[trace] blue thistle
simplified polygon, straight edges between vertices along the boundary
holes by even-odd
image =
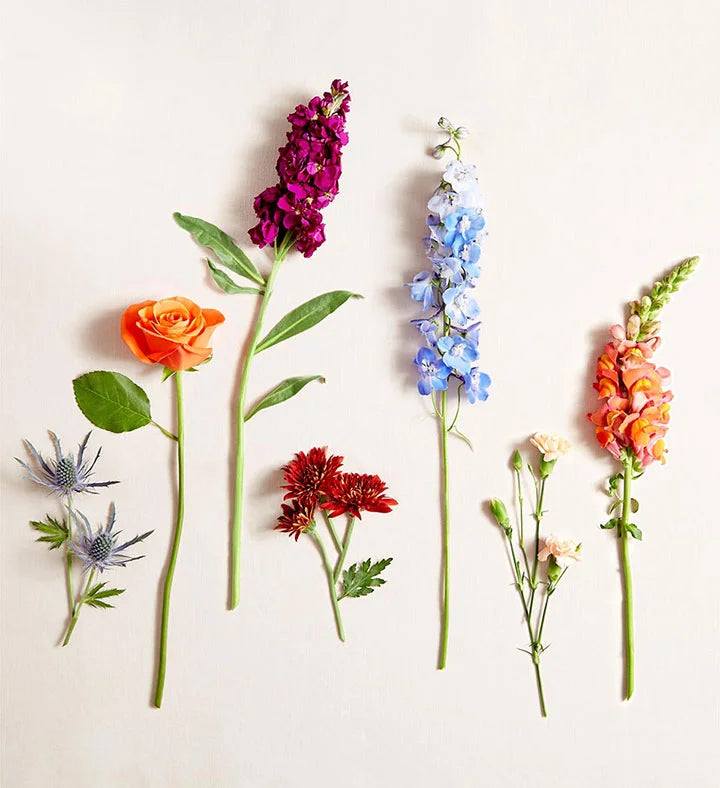
[[[89,432],[79,446],[77,459],[71,454],[64,455],[59,440],[54,432],[49,431],[55,452],[55,459],[50,458],[45,459],[39,451],[27,440],[24,440],[36,467],[34,469],[19,458],[15,458],[28,473],[28,478],[36,483],[49,489],[57,495],[66,497],[74,493],[98,493],[97,488],[106,487],[120,482],[116,481],[96,482],[89,481],[96,463],[101,453],[100,448],[92,461],[83,459],[91,432]]]
[[[87,517],[80,512],[71,512],[79,531],[79,541],[73,543],[71,548],[73,553],[81,559],[85,565],[83,571],[96,570],[102,573],[106,569],[120,566],[124,567],[128,562],[140,559],[145,556],[132,557],[122,554],[124,550],[148,537],[153,531],[146,532],[118,546],[117,542],[120,532],[113,532],[116,518],[116,512],[114,502],[110,507],[107,524],[98,528],[96,532],[93,531]]]

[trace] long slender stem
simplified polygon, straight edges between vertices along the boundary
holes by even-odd
[[[519,546],[523,556],[527,577],[530,578],[530,569],[527,554],[525,547],[524,534],[524,498],[522,492],[522,478],[519,470],[515,469],[515,473],[517,484],[517,493],[519,512]]]
[[[157,708],[161,708],[166,672],[168,629],[171,591],[183,528],[185,503],[185,455],[184,432],[184,405],[183,401],[182,372],[177,372],[175,376],[177,407],[177,442],[178,488],[177,517],[172,549],[164,583],[161,626],[154,703]]]
[[[73,554],[71,549],[72,541],[73,512],[72,499],[72,494],[68,494],[67,499],[67,538],[65,547],[66,551],[65,569],[67,584],[69,606],[69,610],[71,618],[75,615],[76,607],[73,574]]]
[[[540,659],[538,654],[534,654],[533,659],[535,670],[542,716],[545,718],[548,716],[547,714],[540,668]]]
[[[85,601],[86,596],[95,574],[94,568],[90,573],[87,582],[77,603],[74,607],[73,613],[64,639],[62,645],[63,647],[68,645],[70,639],[75,627],[82,607]]]
[[[339,539],[335,528],[331,518],[328,513],[326,509],[321,509],[324,518],[326,523],[335,547],[338,553],[338,554],[342,553],[342,545]]]
[[[626,461],[623,480],[623,496],[622,515],[619,530],[621,542],[624,589],[625,647],[625,699],[629,700],[634,693],[634,631],[633,608],[633,591],[628,540],[628,526],[631,509],[632,461]]]
[[[441,638],[441,647],[438,668],[443,670],[446,666],[449,630],[450,582],[449,559],[450,507],[448,459],[447,399],[447,391],[443,390],[441,398],[441,449],[443,489],[443,604]]]
[[[343,625],[338,603],[336,587],[332,568],[329,561],[323,544],[320,538],[314,530],[312,534],[320,551],[326,571],[331,599],[333,607],[338,635],[341,641],[345,642],[345,637]]]
[[[265,287],[258,315],[256,319],[250,344],[242,368],[239,392],[236,407],[236,450],[234,507],[232,533],[231,603],[229,608],[234,609],[239,605],[240,592],[241,531],[242,527],[244,483],[244,464],[245,458],[244,445],[245,405],[251,364],[261,337],[263,322],[280,266],[288,250],[282,244],[275,251],[274,262]]]
[[[335,583],[339,580],[342,571],[352,535],[355,524],[355,518],[352,517],[349,522],[343,543],[342,544],[342,548],[333,576]]]
[[[530,583],[532,591],[530,599],[529,608],[530,613],[532,613],[537,585],[537,573],[539,560],[538,556],[539,554],[540,524],[542,519],[543,513],[542,509],[545,491],[546,477],[543,477],[540,483],[536,504],[535,519],[536,523],[535,530],[534,559],[532,575]]]

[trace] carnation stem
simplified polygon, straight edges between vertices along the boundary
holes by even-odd
[[[185,501],[185,458],[183,389],[182,385],[183,373],[178,371],[175,375],[177,410],[177,442],[178,488],[177,515],[176,524],[172,547],[164,582],[161,626],[154,703],[157,708],[161,708],[166,672],[168,629],[171,591],[183,528]]]
[[[72,495],[68,493],[67,500],[67,510],[68,514],[67,519],[66,558],[65,566],[70,614],[71,618],[74,616],[76,608],[73,574],[73,554],[71,549],[72,543],[73,510],[72,503]]]
[[[539,695],[542,717],[547,718],[547,713],[540,667],[540,658],[538,653],[533,653],[533,659]]]
[[[345,637],[343,625],[338,603],[336,587],[332,568],[329,561],[323,543],[314,529],[312,535],[316,542],[320,551],[326,571],[331,599],[333,607],[338,635],[341,641],[345,642]]]
[[[333,576],[334,581],[338,582],[342,571],[352,535],[355,524],[356,518],[352,517],[349,522],[343,543],[342,548]]]
[[[543,476],[539,488],[539,492],[537,496],[536,510],[534,515],[536,523],[535,532],[534,559],[532,575],[530,583],[532,589],[529,606],[529,613],[532,614],[533,607],[537,585],[537,573],[539,560],[538,556],[539,554],[540,524],[543,516],[543,512],[542,508],[545,490],[546,478],[548,477]]]
[[[625,648],[626,661],[625,666],[625,699],[629,700],[633,694],[634,688],[634,632],[633,609],[633,592],[627,528],[631,511],[631,486],[633,469],[631,460],[624,462],[623,493],[622,515],[619,530],[621,542],[624,588]]]
[[[283,242],[278,246],[276,245],[273,265],[265,286],[258,314],[256,319],[250,344],[243,364],[236,409],[236,448],[234,508],[232,534],[231,602],[229,607],[234,610],[239,604],[240,592],[241,531],[242,527],[244,483],[244,466],[245,456],[244,447],[245,405],[251,364],[260,340],[263,322],[279,268],[289,249],[288,243]]]
[[[79,600],[74,607],[72,617],[62,645],[63,647],[67,646],[76,625],[80,612],[81,608],[84,603],[88,591],[94,578],[95,570],[93,569],[90,573],[87,582]]]
[[[447,391],[443,389],[441,397],[441,440],[443,479],[443,605],[440,654],[438,669],[446,668],[449,627],[449,605],[450,597],[449,574],[449,544],[450,522],[450,511],[448,459],[447,399]]]
[[[518,543],[523,556],[527,579],[530,579],[530,569],[527,554],[525,547],[524,532],[524,498],[522,492],[522,479],[520,470],[515,469],[515,473],[517,484],[517,493],[519,512],[519,538]]]

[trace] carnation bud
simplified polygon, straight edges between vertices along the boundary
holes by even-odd
[[[450,132],[453,130],[453,126],[448,119],[444,117],[440,117],[438,121],[438,126],[445,131]]]
[[[519,472],[522,468],[522,457],[519,451],[515,449],[512,459],[512,464],[515,470]]]
[[[637,314],[633,314],[629,319],[627,325],[626,332],[628,339],[633,340],[637,337],[640,331],[641,323],[639,316]]]
[[[507,530],[510,521],[504,504],[499,498],[495,498],[490,501],[490,509],[499,526]]]
[[[556,460],[552,460],[548,461],[543,457],[540,462],[540,470],[541,476],[544,480],[549,477],[553,470],[556,462]]]
[[[437,159],[441,159],[445,153],[447,147],[443,145],[437,145],[432,151],[433,158]]]

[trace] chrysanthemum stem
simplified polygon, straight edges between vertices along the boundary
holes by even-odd
[[[178,495],[176,524],[170,558],[164,581],[161,625],[155,690],[154,705],[159,709],[162,703],[166,671],[168,630],[171,591],[183,528],[185,503],[185,465],[183,381],[183,372],[176,372],[175,377],[177,408],[177,452],[178,474]]]
[[[322,557],[327,576],[330,594],[334,612],[338,635],[341,641],[345,642],[345,635],[337,597],[337,591],[332,568],[329,561],[322,541],[314,529],[312,535],[318,547]]]
[[[67,582],[69,609],[71,618],[74,616],[76,608],[73,574],[73,556],[71,548],[72,542],[72,522],[73,518],[72,495],[68,493],[67,500],[67,538],[65,546],[66,550],[66,556],[65,567]]]
[[[328,513],[326,509],[321,509],[324,518],[327,525],[332,538],[333,542],[338,554],[342,553],[342,545],[339,539],[335,528],[331,518]]]
[[[95,575],[95,570],[93,569],[89,574],[87,582],[77,603],[74,607],[73,613],[65,637],[61,646],[67,646],[69,642],[79,617],[80,611],[85,601],[87,594]]]
[[[342,571],[349,546],[355,524],[356,518],[352,517],[349,522],[346,532],[341,551],[333,576],[334,582],[338,582]]]
[[[438,666],[439,670],[446,668],[449,628],[450,577],[449,566],[450,503],[449,488],[448,453],[447,402],[447,391],[443,390],[441,397],[441,451],[443,495],[443,603],[440,656]]]
[[[622,514],[619,529],[619,534],[621,541],[624,590],[625,644],[625,699],[630,700],[634,690],[634,632],[633,609],[633,592],[628,540],[629,534],[627,527],[631,511],[631,504],[632,460],[627,460],[624,465]]]
[[[240,597],[240,570],[244,483],[244,447],[245,405],[251,364],[260,340],[263,322],[280,266],[286,255],[289,247],[282,243],[276,247],[273,265],[265,286],[259,311],[256,319],[250,344],[242,368],[236,411],[236,446],[234,506],[232,534],[231,599],[230,608],[234,609],[238,606]]]

